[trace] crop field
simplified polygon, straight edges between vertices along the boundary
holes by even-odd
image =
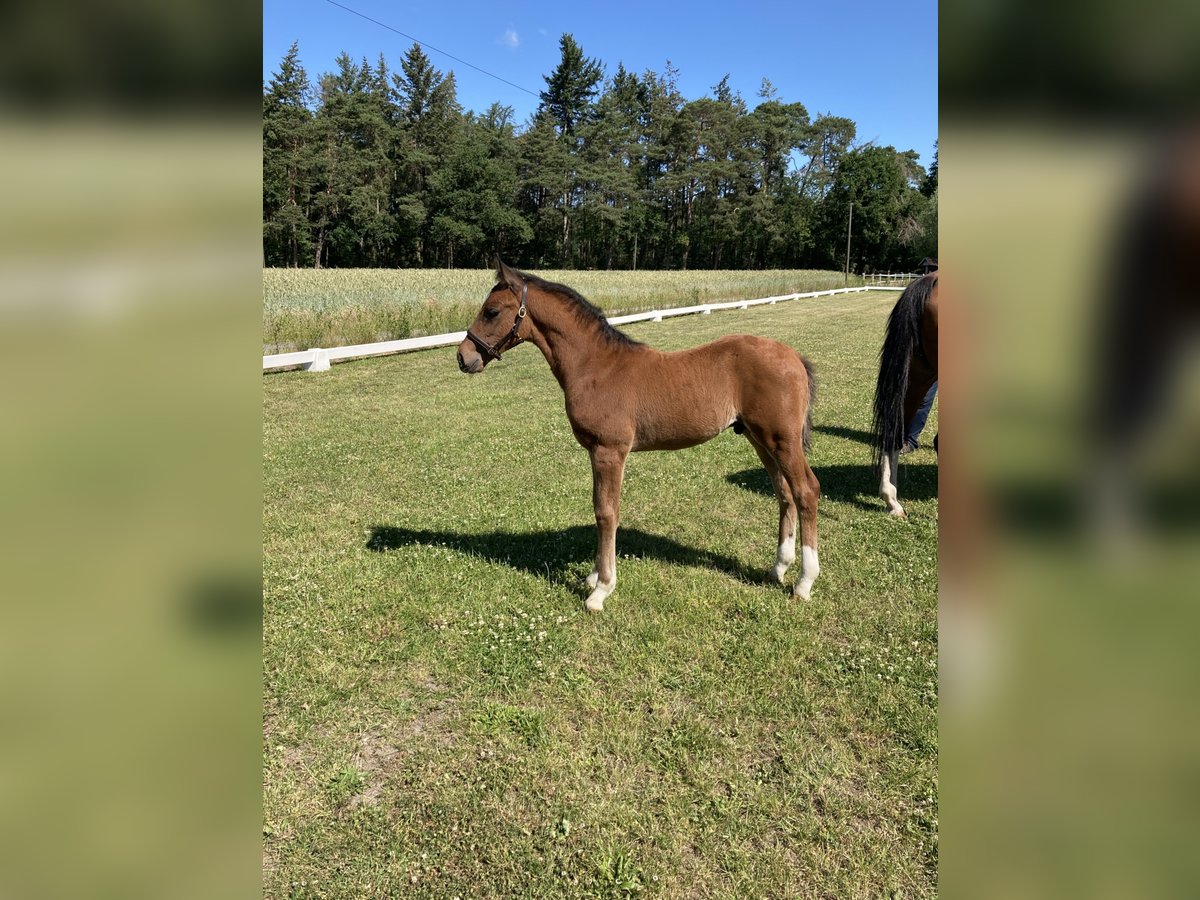
[[[751,445],[730,431],[690,451],[633,454],[627,465],[617,543],[619,581],[602,614],[587,614],[582,606],[595,547],[588,457],[571,435],[558,385],[534,346],[519,347],[472,379],[458,372],[452,348],[341,364],[322,374],[295,372],[264,376],[264,895],[271,897],[722,897],[928,897],[936,895],[938,851],[937,502],[936,407],[916,452],[902,458],[899,482],[908,522],[885,516],[866,444],[877,352],[895,293],[873,292],[627,326],[629,335],[664,349],[682,349],[737,331],[785,340],[813,359],[819,382],[811,463],[823,487],[819,514],[821,574],[807,603],[766,577],[774,561],[777,506]],[[474,305],[491,284],[482,271],[462,285]]]
[[[463,330],[469,325],[494,280],[491,270],[437,269],[348,270],[265,269],[264,278],[263,354],[380,341]],[[574,271],[538,269],[538,276],[569,284],[611,316],[665,307],[760,297],[841,287],[846,283],[841,272],[809,270],[729,271]],[[863,280],[851,277],[851,287]]]

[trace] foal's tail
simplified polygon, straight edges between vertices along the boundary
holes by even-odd
[[[801,360],[806,372],[808,387],[808,400],[802,434],[802,442],[803,448],[806,453],[811,449],[812,413],[816,398],[817,386],[813,364],[801,354]]]
[[[880,364],[875,393],[872,428],[873,457],[876,467],[880,464],[882,455],[900,450],[904,439],[904,402],[908,384],[911,358],[919,343],[921,323],[926,302],[937,280],[937,276],[918,278],[904,290],[889,316],[883,345],[880,352]]]

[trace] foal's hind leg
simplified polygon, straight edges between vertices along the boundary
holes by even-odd
[[[774,434],[756,433],[750,430],[761,459],[764,453],[775,462],[782,484],[789,492],[798,514],[801,543],[801,572],[794,588],[794,595],[806,600],[810,599],[811,590],[820,570],[818,552],[817,523],[817,507],[821,485],[805,459],[800,433],[784,436]],[[784,560],[785,542],[785,523],[781,514],[780,545],[780,562]],[[795,556],[794,544],[795,532],[794,525],[791,530],[790,545],[791,557]]]
[[[593,498],[597,529],[597,551],[594,570],[586,582],[592,590],[584,605],[590,611],[602,611],[604,600],[616,586],[615,539],[619,518],[620,495],[624,466],[629,449],[598,446],[590,451],[593,473]]]
[[[781,475],[777,464],[773,456],[750,435],[752,444],[771,480],[779,505],[780,515],[779,522],[777,560],[773,570],[775,578],[782,584],[788,568],[795,560],[795,546],[797,522],[797,508],[792,496],[791,489]]]
[[[818,551],[818,534],[817,511],[820,493],[820,483],[801,450],[794,454],[795,462],[785,470],[792,473],[789,479],[793,486],[793,493],[798,502],[801,538],[801,573],[794,589],[794,594],[805,600],[810,599],[811,589],[820,571]]]

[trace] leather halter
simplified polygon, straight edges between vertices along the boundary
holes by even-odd
[[[522,342],[518,335],[520,324],[527,314],[526,303],[528,288],[528,282],[524,280],[520,300],[520,305],[513,324],[511,330],[501,338],[499,342],[494,346],[488,343],[468,329],[465,336],[471,340],[480,352],[493,359],[501,360],[501,349],[508,350]]]

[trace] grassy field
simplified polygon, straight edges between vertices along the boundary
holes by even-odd
[[[775,554],[776,503],[750,444],[730,431],[697,449],[632,455],[627,470],[617,547],[619,584],[599,616],[582,609],[594,548],[589,463],[569,431],[559,389],[537,349],[525,345],[472,379],[457,372],[453,348],[337,365],[325,374],[290,373],[264,376],[264,894],[271,897],[922,897],[936,894],[938,850],[937,607],[937,467],[929,448],[903,458],[899,486],[910,520],[889,520],[876,497],[866,436],[876,354],[894,293],[872,293],[628,326],[629,334],[665,349],[684,348],[735,330],[775,337],[796,346],[816,363],[820,387],[811,462],[821,482],[821,575],[807,604],[765,578]]]
[[[338,270],[268,269],[264,271],[264,353],[390,340],[466,329],[495,280],[491,270],[445,269]],[[657,308],[843,287],[844,279],[840,272],[801,270],[735,271],[587,271],[537,270],[540,276],[569,284],[612,316]],[[854,276],[851,285],[863,283]]]

